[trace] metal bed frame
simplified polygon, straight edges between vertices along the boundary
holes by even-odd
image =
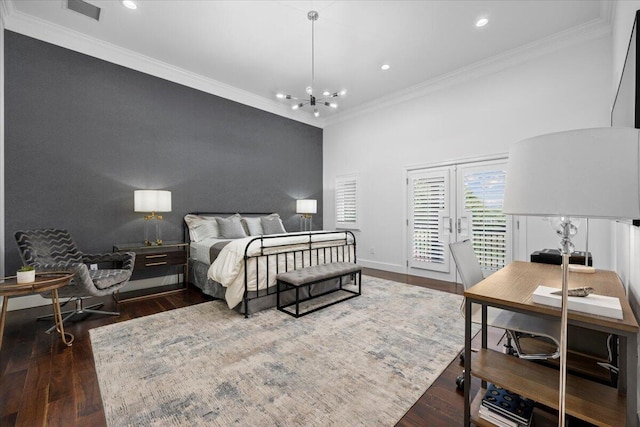
[[[278,244],[267,244],[274,239],[282,238],[282,235],[266,235],[256,236],[249,241],[245,247],[244,254],[244,290],[242,302],[246,319],[249,315],[249,301],[266,296],[277,294],[277,284],[275,278],[279,273],[311,266],[317,264],[322,253],[322,263],[343,261],[356,263],[356,241],[355,236],[350,230],[337,230],[335,231],[315,231],[294,233],[298,236],[308,236],[308,241],[301,243],[276,245]],[[255,275],[256,283],[260,283],[259,278],[266,274],[266,287],[262,289],[258,288],[253,292],[248,289],[249,277],[248,267],[251,262],[256,262]],[[235,213],[192,212],[191,214],[209,217],[218,216],[224,217]],[[313,236],[336,234],[336,239],[324,241],[314,241]],[[259,254],[249,255],[250,245],[259,240]],[[189,243],[190,239],[187,227],[183,220],[184,234],[184,241]],[[270,215],[266,213],[246,213],[239,215],[250,217]],[[279,252],[278,248],[294,245],[295,249]],[[260,267],[259,258],[266,258],[264,272]],[[275,256],[275,272],[268,266]],[[284,257],[284,270],[280,268],[280,257]],[[274,284],[270,285],[270,275],[274,276]],[[314,255],[317,263],[313,263]],[[289,260],[290,256],[294,257],[292,261]],[[249,295],[252,292],[256,295]]]

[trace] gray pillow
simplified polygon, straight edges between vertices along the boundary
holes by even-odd
[[[247,230],[249,236],[256,236],[264,234],[262,226],[260,217],[243,217],[242,220],[245,226],[245,230]]]
[[[278,217],[268,216],[270,217],[261,217],[261,224],[265,235],[286,233],[284,227],[280,218]]]
[[[221,218],[217,217],[216,220],[218,224],[219,229],[220,237],[232,239],[241,238],[247,237],[243,226],[241,220],[239,216],[233,216],[228,218]]]

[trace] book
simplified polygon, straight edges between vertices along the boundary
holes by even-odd
[[[623,314],[620,302],[618,298],[594,294],[593,293],[585,297],[568,297],[568,310],[576,311],[618,319],[623,319]],[[557,307],[561,307],[562,295],[555,295],[551,294],[559,289],[545,286],[538,286],[532,295],[532,299],[534,303],[542,304]]]
[[[481,405],[497,415],[517,424],[515,427],[526,427],[530,426],[533,412],[534,402],[493,384],[489,383],[481,404]]]
[[[508,419],[490,410],[486,406],[481,406],[478,414],[480,418],[490,422],[495,425],[499,427],[519,427],[519,424],[514,421]]]

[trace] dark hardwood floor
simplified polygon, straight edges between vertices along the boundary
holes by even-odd
[[[83,321],[67,325],[65,329],[76,337],[71,347],[66,347],[56,334],[48,335],[44,332],[51,324],[47,321],[36,321],[37,316],[51,313],[51,306],[46,306],[8,312],[4,339],[0,353],[0,426],[105,426],[105,421],[88,332],[92,328],[204,302],[212,299],[193,288],[186,292],[124,303],[117,306],[111,297],[95,298],[105,304],[103,310],[120,310],[120,317],[91,315]],[[458,426],[463,424],[463,396],[455,387],[455,378],[463,372],[457,356],[441,375],[396,425],[403,427],[428,426]],[[364,274],[449,292],[462,293],[462,287],[454,284],[375,270],[365,269]],[[479,381],[472,382],[472,395],[479,388]]]

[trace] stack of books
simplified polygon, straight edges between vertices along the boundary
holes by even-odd
[[[533,413],[534,402],[492,384],[488,384],[486,393],[483,398],[479,412],[479,417],[500,427],[530,427]]]

